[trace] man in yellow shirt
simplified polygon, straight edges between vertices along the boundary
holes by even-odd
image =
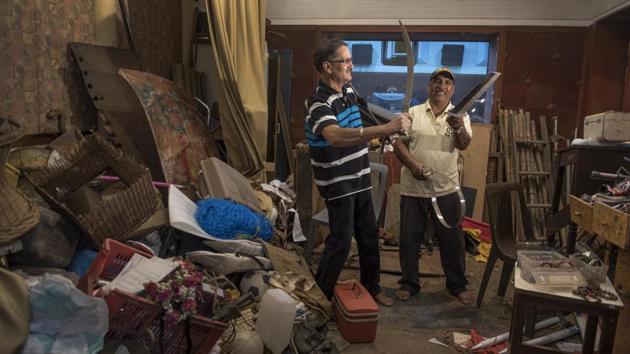
[[[408,132],[409,139],[396,141],[394,148],[395,153],[403,165],[401,172],[400,237],[400,263],[402,274],[396,296],[403,301],[420,292],[419,275],[419,259],[420,249],[428,223],[433,221],[440,250],[441,263],[445,274],[447,290],[465,304],[472,304],[472,294],[466,290],[464,237],[460,226],[449,228],[439,222],[431,201],[431,197],[437,197],[437,203],[448,225],[456,225],[460,214],[460,200],[457,194],[458,180],[457,160],[460,150],[464,150],[470,143],[472,135],[469,116],[459,117],[450,116],[447,112],[453,108],[451,101],[455,87],[455,75],[448,67],[437,68],[431,75],[428,85],[428,100],[423,104],[412,107],[409,112],[412,118],[412,125]]]

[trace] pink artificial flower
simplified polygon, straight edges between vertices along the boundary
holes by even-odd
[[[182,310],[186,312],[191,313],[196,309],[196,303],[194,299],[188,298],[185,300],[184,300],[181,306],[182,306]]]

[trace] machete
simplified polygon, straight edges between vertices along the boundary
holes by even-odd
[[[463,117],[472,106],[479,97],[481,97],[490,87],[498,78],[501,74],[498,72],[490,72],[486,77],[483,82],[478,85],[472,90],[455,106],[448,113],[449,115],[457,117]]]

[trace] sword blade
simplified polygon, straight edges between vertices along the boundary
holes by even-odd
[[[498,72],[492,72],[487,75],[483,82],[478,85],[465,96],[452,110],[448,112],[449,115],[457,117],[463,117],[466,113],[472,106],[478,98],[482,96],[492,85],[498,78],[502,74]]]

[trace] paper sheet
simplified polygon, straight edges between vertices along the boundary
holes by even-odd
[[[168,200],[169,208],[169,221],[171,226],[182,231],[207,239],[222,240],[210,235],[203,230],[196,220],[194,216],[197,209],[197,205],[178,189],[172,185],[169,188],[169,196]]]
[[[179,263],[155,257],[148,259],[141,256],[141,259],[131,259],[123,270],[108,286],[111,291],[115,289],[130,293],[136,294],[140,292],[144,289],[144,284],[150,282],[158,282],[169,274],[178,267]]]

